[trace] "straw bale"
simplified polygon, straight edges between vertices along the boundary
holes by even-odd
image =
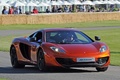
[[[2,24],[2,16],[0,16],[0,24]]]
[[[88,22],[97,21],[112,20],[120,20],[120,13],[118,12],[108,12],[110,13],[106,12],[89,12],[91,13],[85,12],[82,12],[78,13],[73,13],[57,14],[51,14],[41,15],[43,14],[35,15],[0,15],[0,24],[55,24],[66,23],[81,22]]]
[[[1,18],[2,16],[2,20],[1,24],[26,24],[26,17],[22,15],[2,15]]]

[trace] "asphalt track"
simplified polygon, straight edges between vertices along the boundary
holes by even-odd
[[[10,80],[120,80],[120,67],[116,66],[109,66],[108,70],[105,72],[97,72],[95,68],[75,68],[69,69],[55,68],[48,71],[44,72],[39,71],[36,67],[32,66],[26,66],[25,68],[21,69],[15,69],[11,67],[10,61],[9,52],[0,52],[0,78],[8,78]],[[0,36],[5,36],[13,34],[22,34],[31,33],[35,31],[36,30],[25,30],[21,32],[21,30],[17,31],[8,30],[7,32],[4,32],[4,30],[0,31]],[[92,30],[96,30],[96,28],[89,28]],[[99,28],[101,30],[106,28]],[[87,30],[87,28],[85,29],[81,29],[83,30]],[[120,27],[116,27],[116,28],[120,28]]]
[[[6,36],[13,35],[26,34],[30,34],[36,31],[37,30],[0,30],[0,36]],[[88,30],[100,30],[109,29],[107,28],[111,29],[115,29],[120,28],[120,26],[115,26],[113,27],[97,27],[83,28],[75,28],[81,30],[81,31]],[[72,28],[72,27],[71,26],[71,28]]]
[[[21,69],[15,69],[11,67],[10,61],[9,52],[0,52],[0,78],[7,78],[11,80],[120,80],[120,67],[114,66],[109,66],[108,70],[105,72],[97,72],[95,68],[80,68],[64,69],[60,68],[56,69],[58,68],[55,69],[55,68],[51,70],[45,71],[47,72],[42,72],[38,70],[39,69],[33,66],[26,66],[25,68]]]

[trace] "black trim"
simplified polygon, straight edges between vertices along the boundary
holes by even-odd
[[[68,66],[71,67],[100,67],[104,65],[104,64],[108,62],[109,58],[110,57],[105,57],[101,58],[98,58],[98,61],[94,62],[75,62],[70,58],[56,58],[56,61],[63,66],[68,67]]]

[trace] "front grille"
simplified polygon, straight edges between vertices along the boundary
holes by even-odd
[[[87,66],[91,67],[90,66],[92,67],[96,65],[96,63],[94,62],[74,62],[72,59],[68,58],[56,58],[57,62],[63,66],[76,67],[80,66],[78,67],[82,66],[80,67],[89,67]]]
[[[102,58],[98,58],[97,62],[75,62],[70,58],[56,58],[56,61],[63,66],[68,67],[66,66],[73,67],[98,67],[99,65],[99,67],[104,65],[109,59],[109,57],[104,57]]]
[[[73,59],[67,58],[56,58],[57,62],[63,65],[66,65],[64,64],[69,65],[75,63],[71,60]]]

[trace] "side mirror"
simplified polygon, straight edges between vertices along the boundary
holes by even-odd
[[[95,35],[95,40],[98,41],[102,40],[99,38],[101,37],[96,36]]]

